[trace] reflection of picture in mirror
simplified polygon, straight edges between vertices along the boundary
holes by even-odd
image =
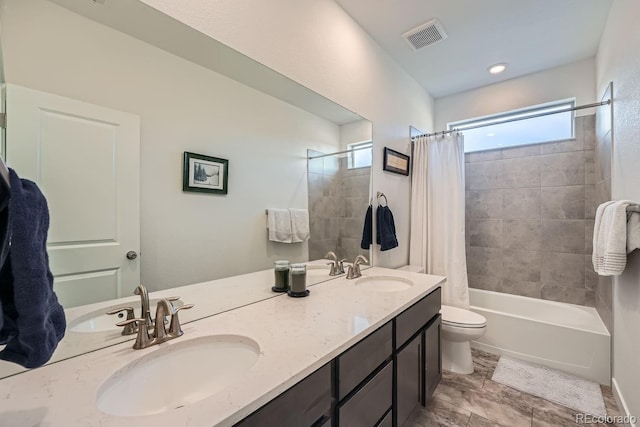
[[[183,191],[216,193],[227,194],[228,176],[228,161],[229,160],[192,153],[184,152],[183,175]]]
[[[194,171],[193,181],[195,184],[209,186],[216,188],[219,188],[219,183],[220,167],[199,162],[194,162],[195,166]]]

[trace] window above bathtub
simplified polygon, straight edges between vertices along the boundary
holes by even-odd
[[[574,121],[575,112],[570,110],[575,107],[575,98],[562,100],[488,116],[448,123],[447,129],[457,129],[464,133],[465,147],[465,152],[473,152],[564,140],[575,138]]]
[[[348,155],[348,169],[353,169],[357,168],[370,167],[372,164],[372,141],[366,141],[362,142],[356,143],[346,145],[349,151]]]

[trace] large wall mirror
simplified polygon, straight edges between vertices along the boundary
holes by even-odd
[[[131,294],[139,283],[146,285],[152,299],[177,294],[197,305],[184,314],[184,323],[275,296],[268,288],[250,289],[252,273],[271,269],[275,260],[287,259],[293,262],[319,261],[330,250],[347,259],[369,251],[358,248],[371,185],[369,166],[347,164],[353,144],[371,143],[371,122],[225,46],[135,0],[92,1],[62,0],[0,0],[0,23],[8,125],[3,157],[23,177],[36,181],[49,200],[51,223],[48,249],[55,278],[55,289],[67,313],[69,328],[52,361],[60,360],[136,337],[123,335],[104,311],[139,299]],[[189,193],[182,190],[183,155],[186,151],[228,160],[228,194]],[[269,242],[265,210],[269,208],[309,208],[311,239],[302,243],[288,244]],[[20,367],[0,361],[0,377],[20,372]],[[334,170],[321,170],[311,154],[323,155],[322,167],[333,164]],[[315,282],[331,279],[323,272],[309,277]],[[199,288],[216,291],[199,298]],[[216,279],[240,277],[221,284]]]

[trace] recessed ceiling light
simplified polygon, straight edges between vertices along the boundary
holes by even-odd
[[[487,135],[488,137],[492,137],[495,136],[495,133],[488,133]]]
[[[497,74],[501,73],[506,70],[507,66],[507,64],[505,63],[497,63],[499,64],[495,64],[489,67],[488,70],[491,74]]]

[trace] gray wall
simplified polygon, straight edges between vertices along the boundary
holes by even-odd
[[[347,169],[347,158],[329,157],[309,160],[308,167],[308,186],[310,225],[309,256],[310,260],[320,259],[329,251],[334,251],[338,257],[346,258],[351,262],[360,253],[369,259],[369,251],[360,249],[365,214],[369,203],[370,173],[370,167],[353,169]],[[312,156],[313,151],[309,150]]]
[[[576,138],[572,140],[466,154],[466,227],[467,263],[470,287],[576,304],[594,306],[596,302],[597,277],[591,263],[593,219],[595,212],[595,116],[576,117]]]

